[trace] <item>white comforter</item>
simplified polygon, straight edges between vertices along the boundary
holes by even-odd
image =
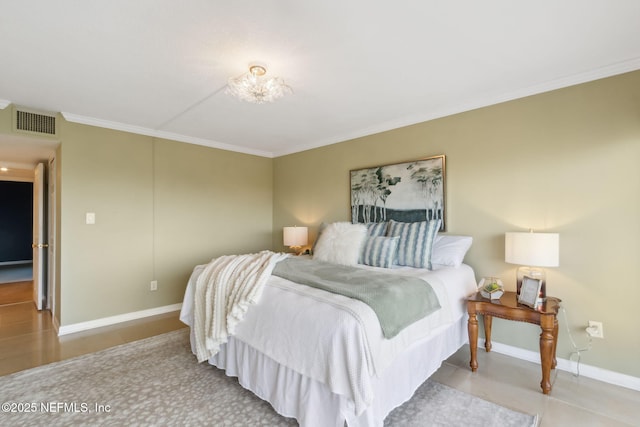
[[[475,278],[470,267],[464,265],[458,268],[448,268],[432,271],[408,268],[383,269],[399,274],[418,276],[429,282],[438,296],[442,309],[414,323],[390,340],[384,338],[377,317],[371,308],[360,301],[291,282],[275,276],[270,277],[265,287],[260,301],[247,311],[245,319],[237,327],[235,337],[271,358],[278,363],[325,384],[335,393],[348,397],[354,404],[356,413],[361,413],[371,402],[373,397],[371,380],[385,370],[397,355],[413,343],[426,337],[449,325],[464,314],[464,298],[475,290]],[[196,280],[205,266],[198,266],[194,270],[187,288],[180,318],[185,324],[193,325],[193,295]]]

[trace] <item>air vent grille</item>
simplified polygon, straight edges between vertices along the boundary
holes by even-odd
[[[15,122],[15,129],[18,131],[42,134],[54,136],[56,135],[56,119],[55,115],[51,115],[27,111],[16,109]]]

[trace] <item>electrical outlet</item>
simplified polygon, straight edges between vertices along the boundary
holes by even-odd
[[[588,321],[589,325],[586,329],[586,331],[591,337],[598,338],[604,338],[603,328],[603,324],[602,322],[594,321]]]
[[[150,291],[157,291],[158,287],[158,283],[157,280],[154,280],[150,282]]]

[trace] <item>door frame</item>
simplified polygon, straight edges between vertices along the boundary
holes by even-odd
[[[57,226],[57,188],[56,184],[57,170],[57,162],[55,156],[50,156],[48,164],[47,205],[48,245],[48,249],[47,290],[47,308],[52,312],[52,318],[57,319],[57,309],[56,305],[57,297],[57,248],[56,244]]]
[[[36,208],[35,204],[37,187],[42,184],[42,204],[39,208],[39,213],[42,217],[39,221],[35,214],[33,218],[34,236],[34,245],[44,245],[34,248],[33,265],[33,286],[34,302],[38,310],[50,310],[53,318],[57,318],[56,300],[57,296],[56,291],[56,185],[57,164],[55,156],[51,156],[47,162],[39,162],[34,171],[34,213]],[[41,182],[37,183],[37,170],[42,165]],[[35,260],[37,251],[39,259]],[[36,226],[38,226],[36,237]]]
[[[49,228],[47,239],[49,247],[47,252],[50,257],[45,275],[44,288],[47,298],[44,300],[43,309],[51,310],[53,316],[57,316],[56,303],[56,298],[60,297],[56,294],[57,274],[56,264],[57,252],[56,240],[57,232],[57,203],[56,197],[57,188],[56,186],[57,162],[54,154],[47,161],[40,162],[45,164],[45,174],[49,182],[45,186],[44,198],[47,200],[46,204],[48,207],[44,211],[43,224],[47,224]],[[12,168],[14,172],[0,175],[0,180],[15,182],[30,182],[35,185],[34,172],[35,168],[31,168],[32,176],[27,176],[26,172],[29,171],[29,167],[17,168]],[[34,289],[35,287],[35,270],[33,273]],[[35,221],[34,217],[31,221]]]

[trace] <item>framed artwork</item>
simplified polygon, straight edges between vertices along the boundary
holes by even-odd
[[[378,166],[350,171],[351,211],[352,223],[361,223],[380,222],[392,220],[400,222],[415,222],[436,219],[442,219],[440,231],[446,231],[445,212],[445,155],[440,155],[419,160]]]
[[[542,279],[536,279],[526,276],[524,276],[522,284],[518,298],[518,302],[533,308],[535,308],[539,300],[539,296],[542,283]]]

